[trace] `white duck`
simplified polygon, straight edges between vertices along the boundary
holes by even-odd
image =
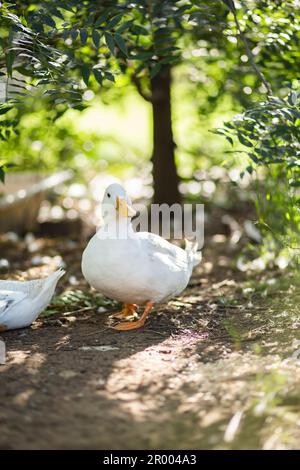
[[[135,313],[138,304],[146,304],[145,309],[139,320],[132,322],[122,322],[113,327],[119,330],[129,330],[139,328],[144,325],[146,319],[154,304],[167,300],[181,293],[187,285],[191,276],[193,267],[201,261],[201,253],[197,251],[197,243],[186,241],[186,249],[184,250],[170,243],[161,237],[150,232],[134,232],[131,222],[131,217],[136,214],[132,207],[130,199],[121,185],[113,184],[106,189],[102,203],[103,224],[89,242],[82,255],[82,271],[85,278],[91,286],[108,297],[124,303],[122,311],[114,316],[125,319]]]
[[[0,331],[4,331],[14,329],[28,327],[48,305],[52,298],[58,281],[64,274],[64,270],[58,270],[50,275],[46,278],[28,281],[18,281],[0,280]]]

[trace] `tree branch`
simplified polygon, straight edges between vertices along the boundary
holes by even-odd
[[[149,93],[147,93],[143,90],[142,85],[140,80],[135,73],[131,77],[132,81],[136,87],[137,90],[141,97],[145,99],[146,101],[151,102],[153,101],[152,95]]]
[[[258,77],[265,87],[269,96],[272,96],[273,94],[271,86],[266,79],[264,75],[259,68],[256,63],[255,58],[248,43],[247,39],[241,29],[240,26],[237,16],[235,8],[230,8],[231,11],[234,17],[235,22],[238,33],[239,36],[243,43],[248,57],[251,63],[253,69]]]

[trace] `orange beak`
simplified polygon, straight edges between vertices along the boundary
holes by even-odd
[[[133,217],[135,214],[136,216],[136,211],[131,207],[129,206],[124,198],[118,196],[116,200],[116,209],[121,217],[126,217],[124,218]]]

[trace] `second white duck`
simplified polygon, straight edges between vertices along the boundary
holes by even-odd
[[[64,270],[59,270],[47,276],[47,278],[28,281],[18,281],[0,280],[0,331],[4,331],[14,329],[28,327],[48,305],[53,297],[58,280],[64,275]]]

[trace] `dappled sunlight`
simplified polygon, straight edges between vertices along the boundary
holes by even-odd
[[[7,355],[11,366],[16,365],[20,365],[24,364],[28,356],[31,352],[32,351],[24,351],[20,350],[18,351],[14,351],[10,352],[9,351]]]
[[[18,369],[19,367],[23,368],[25,374],[29,374],[31,376],[37,375],[39,373],[39,369],[42,367],[46,360],[46,355],[38,352],[34,352],[34,348],[30,350],[15,350],[7,352],[6,364],[4,370],[9,370],[13,371]],[[27,398],[29,398],[32,393],[31,391]]]
[[[19,407],[25,407],[30,399],[30,398],[34,393],[34,389],[31,388],[30,390],[30,388],[26,390],[17,394],[14,398],[13,401],[14,405],[16,405]]]
[[[26,366],[27,371],[30,375],[34,375],[38,374],[39,370],[44,364],[46,360],[46,356],[44,353],[32,352],[30,356],[26,361],[25,368]]]
[[[38,408],[47,403],[58,431],[59,443],[54,434],[40,428],[38,440],[44,448],[48,447],[44,438],[63,448],[75,442],[86,448],[109,443],[111,423],[115,423],[115,429],[126,429],[125,436],[121,432],[115,436],[113,446],[123,446],[129,435],[139,446],[156,447],[164,435],[164,447],[175,446],[179,435],[183,446],[190,448],[243,448],[247,445],[266,449],[291,448],[298,434],[297,395],[300,379],[298,349],[300,344],[293,338],[297,315],[283,313],[292,308],[292,300],[287,294],[283,306],[282,295],[290,290],[295,293],[297,278],[278,284],[278,278],[270,275],[271,282],[265,282],[264,289],[270,289],[272,293],[270,301],[259,287],[247,281],[243,284],[235,278],[215,277],[220,268],[214,262],[209,277],[203,277],[203,265],[193,279],[187,292],[151,314],[148,323],[143,331],[124,334],[107,329],[108,315],[116,308],[91,294],[91,298],[77,287],[65,291],[53,303],[48,315],[38,322],[40,328],[31,330],[42,339],[37,352],[31,343],[29,330],[25,330],[26,335],[19,337],[17,332],[4,335],[10,360],[0,374],[19,374],[25,384],[31,376],[35,386],[20,386],[10,392],[16,406],[29,409],[33,427],[39,425],[42,416]],[[16,342],[25,341],[24,349],[10,350],[13,337]],[[64,415],[68,415],[73,429],[64,431]],[[284,428],[288,426],[290,434],[286,443]],[[88,419],[91,431],[83,424],[78,425],[78,420],[83,423]],[[63,321],[68,316],[76,318],[72,323]],[[41,398],[40,387],[46,390],[45,398]],[[26,447],[31,447],[24,436],[22,441]],[[107,439],[99,427],[108,432]],[[63,397],[58,403],[57,396]]]
[[[0,318],[0,399],[1,449],[29,449],[297,449],[300,441],[300,407],[299,272],[300,190],[299,128],[300,97],[299,72],[299,0],[285,2],[225,1],[154,0],[150,2],[70,2],[55,5],[50,1],[16,4],[2,0],[0,11],[1,56],[0,61]],[[25,282],[44,279],[53,272],[57,286]]]
[[[107,380],[105,389],[96,393],[108,400],[117,401],[119,408],[128,414],[133,422],[144,424],[146,433],[149,428],[145,423],[151,422],[153,426],[163,426],[164,431],[170,433],[167,442],[172,443],[172,428],[182,419],[187,416],[193,416],[193,433],[188,439],[186,433],[189,427],[184,431],[184,427],[178,426],[188,445],[215,445],[219,448],[238,445],[247,430],[247,423],[256,421],[255,434],[251,439],[254,446],[261,445],[264,449],[285,448],[283,432],[278,430],[278,418],[282,416],[279,406],[284,398],[295,391],[294,379],[289,385],[286,379],[297,374],[299,384],[299,371],[295,363],[286,364],[278,358],[275,362],[272,355],[262,356],[249,352],[243,355],[238,352],[228,352],[223,359],[201,364],[196,358],[196,343],[188,341],[183,347],[180,336],[174,344],[167,339],[158,346],[151,347],[128,358],[115,362],[113,370]],[[286,414],[285,419],[297,427],[296,415],[291,411]],[[270,416],[261,429],[261,417]],[[239,412],[240,417],[236,425],[232,420]],[[186,352],[186,358],[182,358],[182,351]],[[181,361],[177,361],[177,355],[181,356]]]
[[[181,388],[182,383],[174,374],[174,372],[178,373],[182,370],[191,367],[190,361],[189,357],[181,357],[188,353],[193,355],[198,339],[190,335],[182,334],[174,340],[167,339],[163,341],[158,345],[151,346],[141,351],[134,354],[128,358],[115,362],[114,367],[107,380],[106,389],[106,394],[107,400],[111,396],[120,400],[120,406],[126,411],[131,412],[135,420],[140,420],[144,419],[147,413],[154,412],[158,406],[163,406],[169,394],[173,395]],[[161,404],[156,401],[159,396],[161,396]],[[165,390],[169,390],[165,396],[164,392]]]

